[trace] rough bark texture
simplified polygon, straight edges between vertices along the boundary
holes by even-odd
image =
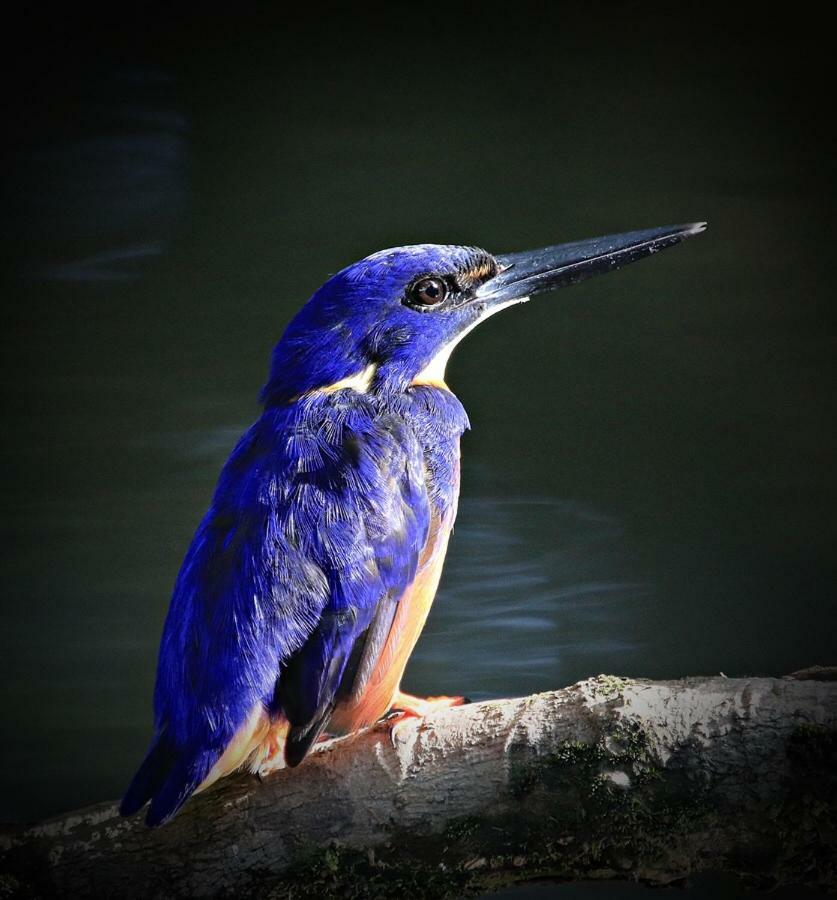
[[[383,725],[324,745],[297,770],[282,770],[261,783],[251,776],[235,776],[192,800],[171,824],[150,832],[138,817],[123,821],[109,802],[3,835],[0,847],[0,895],[158,897],[245,895],[268,897],[456,897],[533,879],[618,878],[668,884],[705,869],[731,871],[760,886],[792,883],[837,888],[837,683],[809,675],[802,678],[694,678],[660,683],[601,676],[558,691],[523,698],[480,703],[398,723],[392,736]]]

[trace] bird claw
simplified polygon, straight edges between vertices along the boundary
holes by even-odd
[[[413,716],[424,718],[432,712],[471,703],[469,699],[463,696],[432,696],[424,698],[398,692],[393,699],[392,710],[400,710],[406,717]]]
[[[391,742],[394,746],[396,742],[396,733],[400,725],[412,718],[423,719],[433,712],[467,704],[471,702],[468,698],[461,696],[435,696],[423,698],[398,692],[393,699],[393,704],[390,710],[378,721],[383,730],[389,730]]]
[[[286,767],[284,756],[284,735],[273,731],[262,744],[260,754],[256,757],[259,761],[251,770],[257,777],[261,781],[274,772]]]
[[[261,782],[270,774],[287,767],[284,756],[284,738],[273,736],[265,748],[265,754],[254,773]],[[317,746],[334,739],[335,735],[323,731],[315,740],[313,747]]]

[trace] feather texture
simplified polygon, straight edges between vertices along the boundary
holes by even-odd
[[[394,615],[393,608],[413,580],[434,517],[447,519],[455,508],[459,436],[468,424],[463,408],[452,394],[430,387],[416,387],[388,399],[351,390],[315,392],[283,405],[269,407],[237,445],[221,474],[211,507],[198,528],[178,577],[162,640],[155,693],[155,739],[122,804],[126,814],[152,799],[147,821],[154,825],[169,818],[201,783],[257,704],[290,722],[287,762],[298,763],[326,724],[340,694],[350,693],[355,676],[374,667],[374,658],[356,669],[364,648],[375,647],[375,623]]]

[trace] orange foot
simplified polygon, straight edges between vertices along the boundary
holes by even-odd
[[[284,756],[284,748],[288,724],[284,723],[280,729],[272,731],[263,743],[257,756],[254,772],[260,780],[278,770],[286,767]],[[331,740],[336,736],[323,731],[317,738],[314,744],[315,746]]]
[[[257,752],[252,770],[260,780],[280,769],[285,768],[284,753],[285,736],[287,729],[286,724],[283,730],[272,729]]]
[[[460,696],[437,696],[422,698],[397,691],[393,699],[391,709],[386,718],[387,722],[398,722],[407,718],[416,717],[423,718],[436,711],[466,704],[470,702],[467,698]]]

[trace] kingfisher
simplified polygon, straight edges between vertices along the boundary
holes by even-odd
[[[222,469],[209,510],[200,522],[176,580],[160,646],[154,700],[154,734],[148,750],[121,803],[121,814],[130,816],[150,801],[145,822],[154,827],[172,818],[190,796],[242,767],[260,775],[300,764],[321,736],[350,733],[387,716],[425,716],[431,709],[463,703],[462,697],[419,698],[400,691],[402,675],[433,603],[456,514],[460,480],[460,436],[470,426],[464,408],[444,380],[450,352],[475,327],[503,308],[648,256],[704,230],[705,222],[630,232],[498,256],[472,246],[421,244],[379,251],[333,275],[296,314],[273,351],[261,416],[240,440]]]

